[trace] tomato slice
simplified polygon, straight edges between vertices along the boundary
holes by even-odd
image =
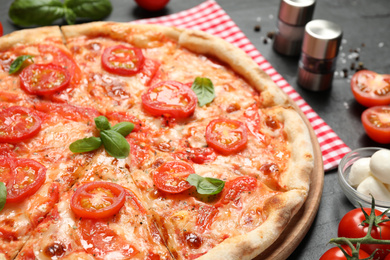
[[[361,119],[365,130],[368,136],[373,140],[379,143],[384,143],[382,144],[390,143],[390,106],[375,106],[377,107],[372,107],[365,110],[362,114]]]
[[[198,212],[196,223],[197,227],[198,227],[199,231],[203,233],[205,230],[209,228],[209,227],[212,223],[214,218],[218,213],[219,212],[217,208],[213,206],[206,205],[202,205],[204,206],[199,207]]]
[[[187,190],[192,187],[186,180],[189,175],[196,172],[190,164],[183,161],[168,161],[162,165],[153,172],[153,181],[157,188],[163,191],[170,193],[179,193]]]
[[[177,152],[174,154],[178,159],[191,161],[198,164],[201,164],[213,162],[217,157],[217,155],[214,150],[214,149],[207,147],[203,147],[205,148],[185,148],[185,150]]]
[[[356,100],[361,104],[367,107],[386,105],[390,104],[390,75],[383,74],[378,74],[375,72],[367,70],[361,70],[354,74],[351,80],[351,86],[352,92]]]
[[[3,109],[0,113],[0,143],[17,143],[30,138],[38,134],[41,128],[41,120],[39,116],[31,109],[24,107],[17,106],[14,106]]]
[[[150,87],[142,96],[142,104],[144,109],[149,113],[154,116],[159,116],[163,115],[168,117],[181,118],[186,118],[190,116],[194,113],[196,107],[197,101],[197,97],[195,93],[186,85],[176,81],[162,81]]]
[[[7,190],[7,194],[6,203],[16,203],[21,202],[31,195],[35,194],[45,181],[46,177],[46,167],[34,160],[30,159],[26,159],[10,157],[0,159],[0,181],[5,183]]]
[[[101,60],[103,69],[111,73],[124,76],[131,76],[137,73],[142,69],[145,59],[142,53],[141,49],[133,47],[129,47],[122,45],[116,45],[106,48],[103,53]]]
[[[256,178],[248,176],[241,176],[236,178],[225,183],[225,184],[220,200],[214,205],[217,207],[227,204],[232,201],[236,202],[239,198],[240,194],[245,191],[250,191],[254,190],[257,186],[257,182]]]
[[[108,182],[90,182],[78,187],[76,191],[73,195],[71,199],[71,208],[75,214],[81,217],[93,219],[97,219],[109,217],[119,212],[125,202],[126,194],[126,190],[121,186],[117,184]]]
[[[211,121],[208,125],[206,129],[206,140],[209,146],[210,146],[220,153],[224,155],[228,155],[239,152],[246,147],[247,141],[247,131],[245,125],[239,121],[235,120],[227,119],[216,119]]]
[[[84,219],[80,219],[77,224],[78,228],[78,232],[81,239],[81,243],[87,253],[93,255],[97,259],[130,259],[139,252],[136,248],[127,242],[125,238],[119,235],[113,230],[109,226],[106,221],[100,220]],[[108,257],[109,253],[111,257]]]
[[[132,132],[138,132],[141,128],[142,125],[141,120],[130,114],[122,111],[109,111],[105,114],[109,121],[114,120],[112,121],[123,122],[130,122],[134,124],[134,128]]]
[[[70,82],[71,76],[67,69],[61,67],[61,66],[53,64],[33,64],[23,69],[19,75],[20,81],[20,85],[23,90],[30,94],[39,95],[48,95],[53,94],[68,87]]]

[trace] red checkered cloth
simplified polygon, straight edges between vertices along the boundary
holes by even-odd
[[[135,23],[154,24],[158,24],[168,26],[174,26],[180,28],[194,29],[201,30],[222,38],[227,41],[244,50],[260,67],[264,71],[271,76],[272,80],[292,98],[308,118],[317,136],[322,152],[325,171],[335,168],[344,155],[351,150],[318,115],[305,101],[271,65],[260,53],[239,28],[220,6],[213,0],[208,0],[203,3],[188,10],[165,16],[134,21]]]

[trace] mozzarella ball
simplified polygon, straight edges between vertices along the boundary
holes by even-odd
[[[352,164],[351,170],[348,177],[349,184],[354,187],[358,186],[362,181],[371,175],[370,166],[370,158],[368,157],[363,157],[365,158],[361,158]]]
[[[384,183],[389,184],[390,184],[390,150],[385,149],[381,149],[373,154],[370,161],[370,168],[373,175],[379,180]]]
[[[385,185],[378,180],[372,176],[367,177],[364,181],[362,181],[357,188],[357,191],[368,196],[372,196],[376,199],[374,200],[390,201],[390,192],[385,186]]]

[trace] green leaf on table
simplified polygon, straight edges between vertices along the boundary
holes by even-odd
[[[113,130],[102,130],[100,133],[101,139],[107,153],[116,158],[121,159],[126,158],[129,154],[130,150],[130,146],[129,144],[123,135]]]
[[[8,13],[10,18],[16,25],[23,26],[27,26],[38,25],[42,26],[51,24],[56,20],[63,17],[65,13],[65,9],[63,3],[59,0],[15,0],[11,5]]]
[[[77,17],[83,18],[87,18],[91,19],[96,20],[102,19],[110,14],[112,10],[112,6],[110,1],[108,0],[65,0],[64,5],[68,8],[72,10]]]
[[[31,60],[33,63],[33,56],[31,55],[24,55],[17,57],[11,64],[9,70],[9,74],[11,74],[15,73],[19,71],[23,68],[23,64],[24,64],[26,60]]]
[[[199,175],[195,174],[191,174],[187,177],[187,181],[192,185],[196,187],[198,193],[201,194],[205,194],[212,195],[220,193],[223,189],[225,184],[225,181],[219,179],[207,177],[203,177]]]
[[[89,152],[97,149],[102,145],[102,141],[101,138],[97,137],[90,137],[86,138],[80,139],[70,144],[69,149],[74,153],[78,153]]]
[[[4,208],[6,201],[7,194],[7,190],[5,184],[2,182],[0,182],[0,211]]]
[[[125,137],[132,132],[134,128],[134,124],[130,122],[120,122],[112,127],[111,130],[115,131],[119,133],[123,136]]]
[[[108,120],[105,116],[100,116],[94,119],[96,127],[100,130],[106,130],[111,129],[111,126]]]
[[[208,78],[196,77],[191,87],[192,90],[194,91],[198,98],[198,102],[201,107],[213,101],[215,97],[215,92],[214,87],[212,81]]]

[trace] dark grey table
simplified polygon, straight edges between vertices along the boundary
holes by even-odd
[[[390,0],[317,0],[313,19],[324,19],[332,21],[340,25],[344,31],[342,47],[338,55],[337,69],[332,88],[324,92],[310,92],[299,87],[296,82],[298,58],[285,57],[274,52],[272,48],[272,40],[267,39],[267,34],[275,30],[280,0],[217,0],[218,4],[225,10],[261,53],[272,65],[328,124],[352,150],[360,147],[375,146],[390,148],[390,145],[381,145],[371,140],[366,136],[359,117],[365,108],[355,101],[350,90],[349,78],[354,72],[351,68],[352,63],[362,62],[364,67],[379,73],[390,73]],[[328,249],[333,246],[328,244],[329,239],[337,236],[337,224],[344,214],[353,208],[340,189],[337,182],[337,169],[325,173],[324,188],[322,198],[318,213],[309,231],[301,243],[288,259],[303,259],[311,260],[318,259]],[[111,0],[114,7],[113,12],[105,20],[123,22],[175,13],[195,6],[204,1],[200,0],[171,0],[165,9],[157,12],[147,12],[138,7],[133,0]],[[3,25],[5,34],[20,29],[11,23],[7,13],[11,0],[0,0],[0,21]],[[359,55],[359,62],[352,56],[350,51],[357,51]],[[261,25],[261,29],[258,33],[253,29],[257,25]],[[343,70],[349,74],[345,77]]]

